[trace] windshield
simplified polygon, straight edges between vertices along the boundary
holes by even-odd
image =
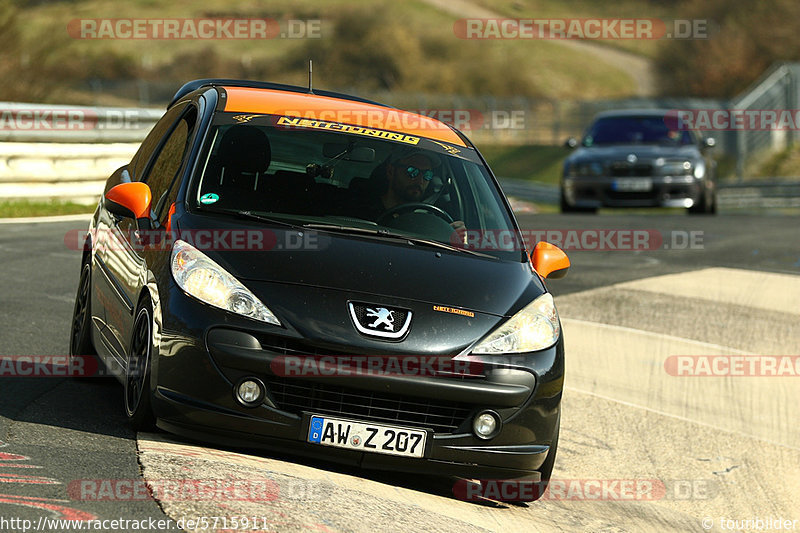
[[[663,116],[626,116],[624,117],[609,117],[598,119],[590,128],[583,140],[583,146],[589,146],[609,144],[662,144],[685,145],[693,144],[691,133],[687,130],[672,129],[668,126],[668,122]]]
[[[358,234],[398,234],[468,249],[470,236],[492,233],[516,235],[511,218],[486,169],[473,149],[393,132],[290,117],[220,113],[212,125],[199,176],[190,190],[189,203],[197,210],[250,214],[312,228]],[[481,251],[503,259],[524,260],[514,239],[491,239],[497,245]]]

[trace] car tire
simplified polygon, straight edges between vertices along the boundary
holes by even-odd
[[[88,261],[82,265],[72,317],[69,344],[69,363],[70,375],[77,379],[85,379],[93,376],[81,375],[72,375],[72,369],[86,368],[86,363],[89,358],[96,360],[100,366],[101,364],[91,337],[91,289],[92,285],[91,274],[91,265]]]
[[[150,386],[150,372],[153,347],[152,333],[153,323],[153,315],[149,302],[145,299],[137,310],[129,348],[128,360],[126,366],[124,388],[124,398],[126,415],[132,428],[137,431],[146,431],[155,429],[155,417],[153,413]]]
[[[702,201],[699,205],[695,205],[689,208],[688,209],[688,213],[694,215],[713,215],[717,213],[717,200],[716,189],[715,187],[710,190],[705,190]]]
[[[717,198],[716,189],[715,187],[712,191],[711,196],[711,205],[710,205],[708,213],[714,215],[718,214],[717,213]]]

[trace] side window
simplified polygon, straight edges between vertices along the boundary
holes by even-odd
[[[144,140],[131,162],[131,171],[134,180],[138,181],[142,180],[143,174],[149,161],[153,153],[158,147],[163,137],[167,134],[177,118],[180,116],[185,109],[187,104],[183,103],[175,106],[168,111],[156,124]]]
[[[142,179],[151,189],[153,200],[153,211],[158,220],[165,212],[164,208],[169,197],[177,194],[178,187],[176,184],[179,173],[190,143],[197,119],[197,110],[192,106],[178,121],[163,144],[156,158],[146,176]]]

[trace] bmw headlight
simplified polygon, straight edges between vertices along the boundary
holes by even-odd
[[[210,305],[256,320],[276,325],[282,325],[275,316],[251,291],[224,269],[193,246],[182,240],[177,240],[173,246],[171,265],[172,274],[178,286],[188,294]]]
[[[697,179],[701,179],[705,177],[706,173],[705,163],[703,161],[699,161],[696,165],[694,171],[694,177]]]
[[[592,162],[581,161],[572,163],[569,166],[568,175],[571,177],[577,177],[600,176],[603,174],[603,165],[599,162],[596,161]]]
[[[544,349],[553,345],[558,339],[560,332],[558,315],[551,294],[545,293],[532,302],[495,330],[480,343],[471,353],[478,354],[504,354],[530,352]]]

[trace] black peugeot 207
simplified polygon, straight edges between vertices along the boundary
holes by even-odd
[[[441,474],[471,479],[526,480],[541,488],[533,495],[520,493],[510,499],[536,499],[550,479],[557,447],[564,372],[564,347],[559,316],[542,279],[564,276],[570,263],[562,251],[548,243],[526,246],[507,201],[481,155],[462,133],[436,120],[347,95],[276,84],[235,80],[199,80],[184,84],[130,162],[111,175],[86,236],[69,346],[73,362],[95,359],[124,384],[125,411],[135,430],[156,427],[189,438],[248,448],[263,447],[370,468]]]

